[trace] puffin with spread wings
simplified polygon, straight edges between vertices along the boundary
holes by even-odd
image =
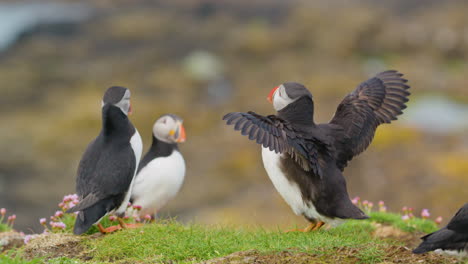
[[[272,104],[278,115],[263,116],[252,112],[242,113],[237,111],[223,116],[228,125],[234,125],[234,129],[262,146],[262,155],[264,167],[274,186],[296,215],[302,215],[311,223],[307,228],[298,230],[305,232],[319,229],[326,223],[332,226],[338,225],[345,219],[365,219],[369,217],[352,203],[349,198],[343,171],[349,161],[367,148],[371,142],[378,126],[384,123],[389,123],[402,113],[409,96],[407,80],[402,78],[403,74],[390,70],[378,74],[374,77],[362,83],[340,103],[334,116],[329,123],[319,124],[314,123],[314,104],[312,94],[301,84],[293,82],[284,83],[272,89],[267,98]]]

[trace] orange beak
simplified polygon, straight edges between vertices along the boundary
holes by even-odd
[[[270,92],[267,98],[267,100],[271,103],[273,103],[273,96],[278,88],[280,87],[278,86],[274,88],[270,91]]]
[[[180,130],[180,134],[176,141],[176,142],[181,143],[185,142],[186,138],[186,134],[184,126],[181,123],[179,128]]]
[[[133,111],[132,108],[131,103],[129,106],[128,115],[131,115]]]

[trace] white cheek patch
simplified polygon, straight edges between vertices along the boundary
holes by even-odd
[[[169,133],[171,129],[176,129],[176,125],[175,121],[171,118],[167,117],[162,117],[167,119],[165,123],[161,122],[163,121],[159,119],[153,127],[153,133],[156,138],[167,143],[172,143],[173,140]]]
[[[276,111],[280,111],[281,110],[291,103],[296,101],[288,97],[288,95],[286,94],[284,86],[280,86],[273,96],[273,106]]]
[[[124,99],[119,102],[120,103],[115,104],[115,106],[119,107],[124,114],[127,115],[128,115],[128,113],[130,106],[130,100],[124,98]]]

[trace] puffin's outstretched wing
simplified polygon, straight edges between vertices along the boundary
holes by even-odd
[[[262,146],[278,153],[287,153],[306,171],[313,171],[315,175],[322,176],[318,161],[318,153],[312,141],[303,138],[301,134],[294,130],[290,124],[274,115],[262,116],[250,111],[249,113],[235,112],[226,114],[223,118],[229,125],[234,125],[234,129],[241,131],[242,135],[248,136],[250,140],[254,140]]]
[[[365,150],[369,145],[373,138],[377,127],[383,123],[389,123],[393,120],[396,120],[398,115],[402,114],[402,110],[406,108],[405,104],[408,100],[410,86],[406,85],[407,80],[402,78],[403,74],[390,70],[378,74],[374,77],[362,83],[351,93],[347,95],[339,105],[333,118],[329,123],[339,127],[344,133],[337,137],[337,142],[341,142],[337,151],[337,165],[342,171],[346,166],[348,161]]]
[[[467,203],[461,208],[460,208],[453,218],[450,221],[447,226],[447,229],[452,230],[458,233],[463,233],[468,234],[468,203]]]

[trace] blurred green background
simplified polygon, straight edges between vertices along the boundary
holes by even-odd
[[[362,81],[383,70],[395,69],[404,73],[412,88],[408,109],[398,122],[380,127],[370,148],[352,162],[345,171],[350,195],[373,201],[384,200],[391,211],[398,211],[405,205],[414,207],[417,214],[423,208],[429,208],[434,216],[442,215],[446,221],[468,198],[468,4],[464,1],[359,1],[323,0],[317,1],[177,0],[167,1],[131,0],[109,0],[40,2],[4,1],[0,2],[0,205],[18,216],[15,228],[28,232],[41,230],[38,219],[52,215],[63,195],[74,192],[76,167],[86,146],[97,135],[101,125],[100,102],[106,88],[115,84],[131,88],[134,113],[130,118],[142,135],[146,150],[151,142],[151,127],[159,115],[170,112],[184,117],[188,141],[180,146],[187,163],[186,181],[179,195],[161,212],[161,216],[175,216],[182,221],[244,225],[260,225],[271,228],[305,224],[303,218],[295,216],[275,190],[263,169],[259,146],[225,126],[220,117],[227,112],[252,110],[262,114],[270,114],[274,112],[266,97],[270,89],[286,81],[297,81],[305,84],[315,96],[316,122],[328,122],[342,98]]]

